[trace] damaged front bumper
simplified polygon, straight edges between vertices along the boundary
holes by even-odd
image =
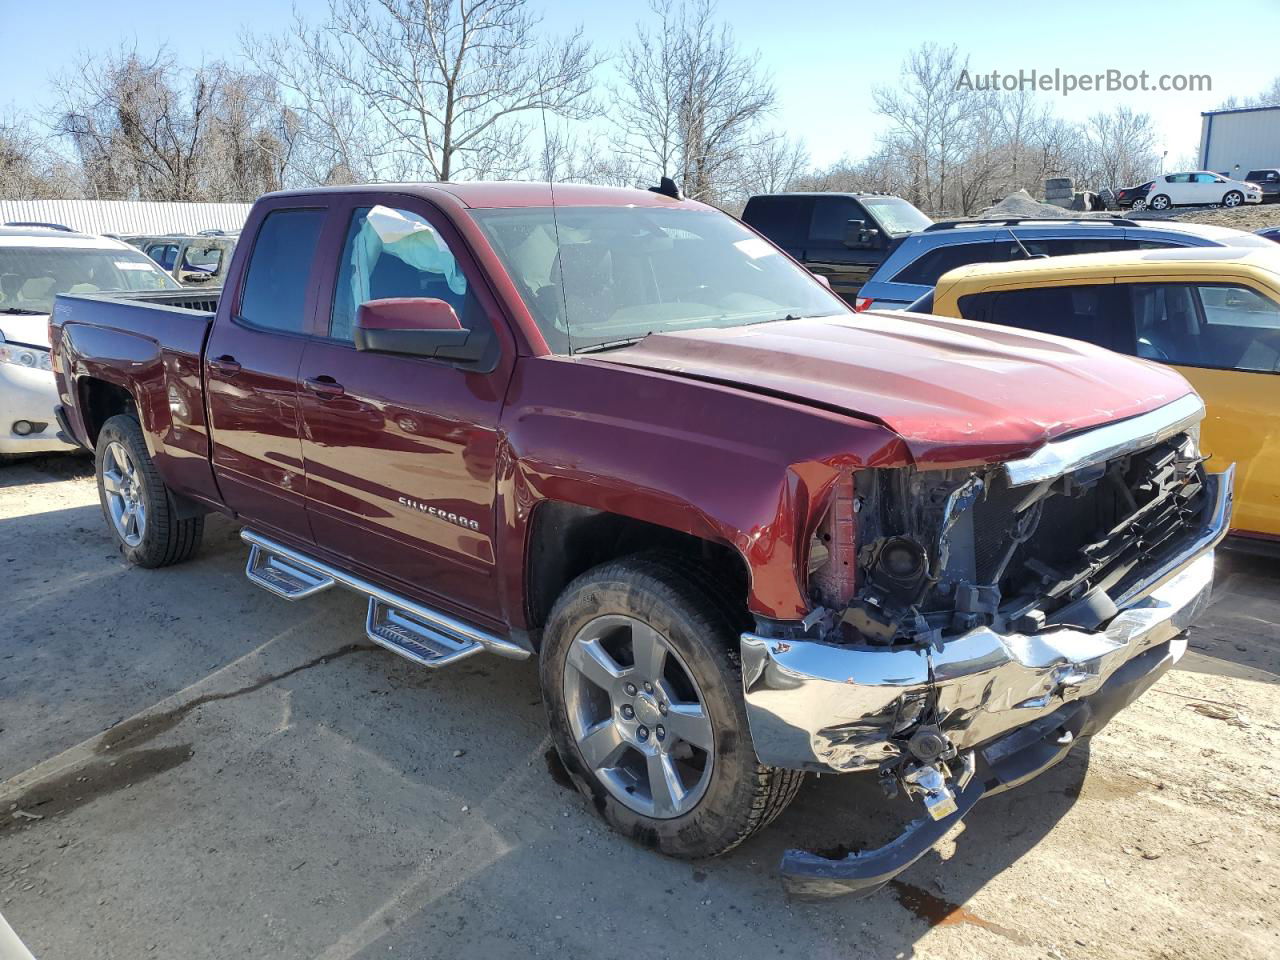
[[[1209,602],[1213,579],[1213,551],[1229,525],[1233,469],[1208,478],[1210,499],[1201,528],[1182,551],[1129,587],[1115,602],[1119,612],[1099,631],[1062,626],[1031,634],[999,634],[984,626],[927,648],[846,646],[815,640],[783,639],[748,633],[741,638],[742,666],[750,729],[760,762],[773,766],[827,772],[874,770],[902,755],[904,735],[925,716],[932,717],[974,774],[953,790],[955,810],[940,819],[916,821],[887,846],[834,861],[796,850],[785,855],[782,870],[792,889],[815,896],[872,892],[921,856],[985,794],[1023,782],[1057,763],[1077,739],[1092,734],[1154,682],[1186,650],[1184,632]]]

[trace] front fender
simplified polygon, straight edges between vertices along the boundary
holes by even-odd
[[[503,417],[504,450],[499,468],[500,547],[506,571],[522,571],[531,513],[539,501],[559,501],[625,516],[733,547],[743,557],[750,576],[749,607],[755,615],[784,620],[801,619],[809,610],[803,572],[808,541],[842,467],[905,465],[910,459],[900,439],[886,428],[792,402],[656,372],[575,358],[548,356],[522,359],[516,368]],[[522,610],[520,585],[504,585],[509,617]]]

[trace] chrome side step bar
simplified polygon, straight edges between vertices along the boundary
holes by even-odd
[[[245,573],[251,581],[277,595],[290,600],[303,599],[336,584],[369,598],[366,633],[372,641],[421,665],[431,668],[447,666],[483,650],[510,659],[526,659],[531,653],[517,644],[397,594],[362,578],[287,547],[245,527],[240,536],[251,547]]]

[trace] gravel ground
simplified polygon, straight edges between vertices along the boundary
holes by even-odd
[[[1280,948],[1280,764],[1280,625],[1279,563],[1224,556],[1218,594],[1178,668],[1064,764],[1023,788],[982,803],[965,826],[883,892],[865,901],[788,902],[773,867],[787,845],[824,849],[879,842],[897,815],[861,777],[812,779],[779,822],[723,859],[694,865],[667,860],[624,842],[605,829],[550,762],[534,664],[477,658],[436,675],[364,643],[360,601],[334,591],[295,606],[253,588],[242,577],[245,552],[230,524],[211,520],[204,550],[192,563],[161,572],[132,569],[111,548],[84,460],[48,458],[0,472],[0,557],[5,631],[0,632],[0,910],[41,960],[112,958],[586,957],[637,951],[648,957],[959,958],[1269,958]]]

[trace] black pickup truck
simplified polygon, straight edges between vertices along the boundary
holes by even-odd
[[[887,194],[815,192],[758,195],[749,198],[741,218],[816,274],[826,278],[833,290],[849,303],[853,303],[861,287],[903,238],[932,224],[932,220],[905,199]]]

